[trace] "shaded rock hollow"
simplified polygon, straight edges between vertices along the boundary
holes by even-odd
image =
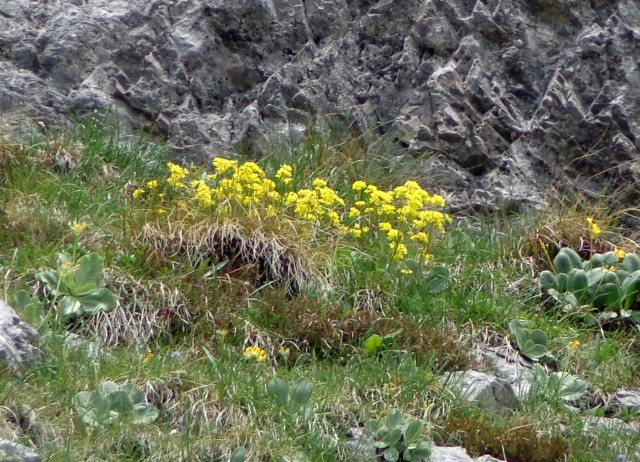
[[[143,128],[167,140],[177,158],[200,160],[238,148],[259,152],[271,139],[302,140],[310,123],[326,114],[336,114],[357,133],[387,136],[396,141],[397,153],[425,154],[420,173],[426,186],[448,195],[454,208],[517,210],[524,204],[542,205],[554,199],[548,194],[552,187],[566,187],[592,195],[605,189],[626,188],[619,196],[627,205],[640,203],[640,116],[640,11],[635,0],[242,0],[231,2],[219,0],[0,0],[0,117],[24,115],[51,126],[96,109],[116,109],[129,130]]]

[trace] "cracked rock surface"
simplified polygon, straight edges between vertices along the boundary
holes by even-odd
[[[14,309],[2,300],[0,300],[0,364],[6,367],[13,372],[18,373],[31,366],[43,360],[44,356],[37,346],[39,338],[37,331],[27,324],[21,321]]]
[[[510,210],[548,203],[550,186],[568,187],[589,195],[607,188],[627,187],[620,200],[628,204],[640,202],[640,92],[640,11],[635,0],[395,0],[243,0],[232,2],[217,0],[0,0],[0,116],[22,115],[50,125],[96,109],[117,108],[125,129],[144,129],[168,141],[175,155],[186,160],[200,160],[238,148],[258,153],[272,139],[302,140],[312,118],[335,113],[358,133],[387,135],[397,141],[398,152],[429,153],[422,162],[421,177],[429,178],[429,187],[448,196],[453,209]]]

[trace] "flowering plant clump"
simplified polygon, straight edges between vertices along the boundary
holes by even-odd
[[[356,238],[365,239],[371,234],[380,234],[385,236],[392,258],[401,261],[405,259],[409,253],[409,248],[413,248],[414,254],[424,259],[430,258],[428,252],[429,234],[435,230],[444,233],[445,225],[450,220],[449,216],[440,211],[445,205],[444,199],[438,195],[431,195],[423,189],[414,181],[407,181],[402,185],[388,191],[382,190],[371,184],[367,184],[363,181],[357,181],[351,186],[355,196],[355,200],[349,209],[347,222],[351,226],[345,226],[344,230]]]
[[[259,347],[253,346],[247,346],[243,352],[243,356],[245,359],[252,360],[258,363],[264,362],[269,358],[265,350]]]
[[[553,271],[542,271],[539,278],[542,287],[552,299],[561,304],[562,308],[569,313],[578,312],[589,312],[593,309],[604,310],[596,314],[596,319],[600,322],[619,320],[629,320],[636,323],[640,322],[640,313],[638,309],[640,301],[640,257],[632,253],[625,253],[618,249],[604,253],[594,253],[589,260],[583,261],[577,252],[565,247],[560,250],[553,261]],[[594,319],[594,314],[590,313],[587,319]]]
[[[152,180],[134,192],[134,199],[150,201],[153,197],[164,206],[174,199],[177,205],[184,206],[190,203],[196,206],[191,208],[223,218],[228,217],[247,216],[252,219],[276,218],[282,226],[286,220],[297,230],[320,228],[354,239],[361,243],[372,243],[381,238],[387,255],[393,260],[403,261],[410,256],[424,261],[430,256],[427,251],[431,233],[442,233],[450,217],[441,211],[446,204],[440,195],[431,195],[414,181],[407,181],[402,185],[388,191],[362,181],[355,181],[343,198],[322,178],[309,178],[299,189],[294,179],[294,168],[287,164],[282,165],[270,176],[258,164],[216,157],[212,161],[213,171],[209,172],[198,169],[189,170],[171,162],[167,164],[169,173],[164,183]],[[155,211],[166,210],[162,206]],[[412,270],[404,269],[408,275]]]

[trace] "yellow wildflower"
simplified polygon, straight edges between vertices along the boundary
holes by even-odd
[[[578,340],[577,340],[570,342],[568,345],[569,349],[573,351],[577,350],[581,345],[581,342]]]
[[[317,178],[313,180],[312,185],[314,188],[319,189],[327,187],[327,183],[326,181],[322,179]]]
[[[413,270],[409,269],[401,269],[401,273],[406,275],[410,275],[413,274]]]
[[[157,180],[149,180],[151,181],[147,181],[146,186],[149,189],[154,189],[158,187],[159,183]]]
[[[284,199],[284,204],[287,205],[291,205],[297,202],[298,198],[298,194],[294,192],[288,192]]]
[[[145,190],[141,188],[138,188],[134,190],[132,195],[134,199],[138,199],[139,198],[145,194]]]
[[[392,228],[392,227],[391,223],[387,222],[381,222],[379,225],[379,229],[384,232],[387,232],[391,230]]]
[[[333,226],[338,227],[340,224],[340,217],[338,213],[332,210],[330,210],[330,211],[326,213],[327,218],[330,220]]]
[[[147,352],[143,359],[144,362],[150,362],[153,357],[153,354],[151,352]]]
[[[176,188],[180,188],[184,187],[182,180],[189,174],[188,170],[178,165],[171,162],[166,163],[170,173],[168,180],[167,178],[167,183]]]
[[[278,170],[275,175],[275,178],[280,179],[284,184],[288,184],[292,182],[292,178],[293,170],[291,166],[287,164],[283,164]]]
[[[219,174],[223,174],[231,170],[235,170],[237,166],[237,160],[231,160],[220,157],[215,157],[212,162],[214,167]]]
[[[625,251],[621,249],[615,247],[614,252],[619,260],[622,260],[625,256]]]
[[[71,225],[71,229],[73,233],[75,236],[79,236],[85,232],[89,225],[85,222],[76,222]]]
[[[393,229],[393,228],[389,230],[388,229],[387,236],[389,240],[394,240],[402,237],[402,233],[397,229]]]
[[[361,214],[360,210],[354,207],[351,207],[349,211],[348,217],[351,218],[356,218],[360,216]]]
[[[591,238],[594,238],[598,236],[601,232],[601,228],[595,223],[593,218],[589,217],[585,220],[587,221],[587,225]]]
[[[422,243],[427,243],[428,241],[428,237],[426,233],[424,232],[418,232],[413,234],[410,238],[411,240]]]
[[[359,228],[355,228],[349,229],[349,233],[354,237],[358,238],[362,236],[362,230]]]
[[[363,181],[357,180],[359,181],[355,181],[352,185],[352,189],[355,191],[360,191],[365,189],[366,187],[367,189],[367,184]]]
[[[408,252],[407,248],[404,244],[400,243],[392,242],[389,244],[393,253],[392,256],[393,259],[399,261],[404,260]]]
[[[243,356],[245,359],[252,360],[258,363],[265,362],[268,358],[267,354],[265,350],[259,347],[255,346],[247,346],[243,352]]]

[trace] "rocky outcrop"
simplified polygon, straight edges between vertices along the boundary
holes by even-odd
[[[448,388],[456,391],[462,397],[470,402],[475,403],[493,412],[498,413],[506,409],[516,409],[520,402],[512,387],[506,380],[498,378],[492,375],[472,370],[460,371],[445,374],[440,380],[441,384]]]
[[[593,195],[603,187],[627,189],[619,197],[629,203],[640,202],[640,103],[640,11],[635,0],[402,0],[311,0],[243,0],[234,2],[193,0],[16,0],[0,3],[0,113],[23,113],[48,125],[96,109],[117,108],[127,128],[143,128],[167,139],[176,155],[193,161],[238,148],[259,152],[269,139],[301,140],[308,125],[320,115],[336,114],[356,132],[374,136],[387,135],[396,141],[397,151],[425,154],[420,177],[429,178],[427,186],[451,194],[454,207],[518,209],[523,203],[543,204],[552,186],[569,186]]]

